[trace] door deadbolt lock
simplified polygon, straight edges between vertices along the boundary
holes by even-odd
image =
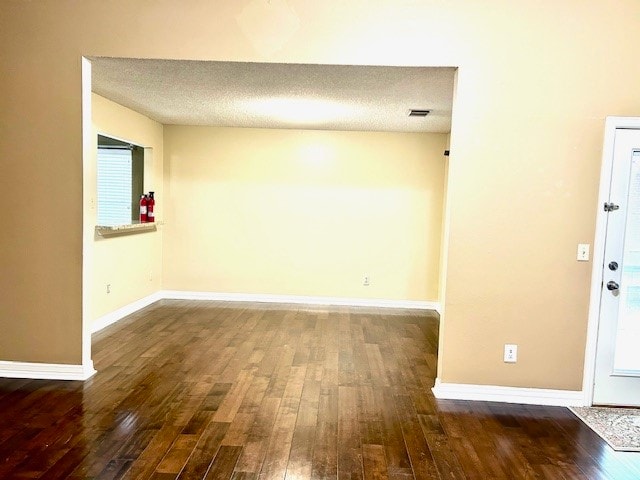
[[[613,281],[609,281],[606,285],[607,289],[611,291],[614,291],[619,289],[619,285],[617,282]]]
[[[608,268],[613,271],[615,271],[617,270],[619,265],[618,264],[616,261],[612,261],[608,264]]]

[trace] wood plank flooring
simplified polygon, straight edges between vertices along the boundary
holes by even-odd
[[[431,393],[436,369],[438,322],[434,313],[414,311],[208,302],[160,301],[94,336],[93,357],[98,373],[87,382],[71,382],[0,379],[0,479],[24,478],[67,479],[395,479],[640,479],[640,453],[616,453],[565,408],[458,401],[436,401]]]

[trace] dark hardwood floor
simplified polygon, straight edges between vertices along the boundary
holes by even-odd
[[[347,479],[640,479],[640,453],[616,453],[565,408],[458,401],[436,401],[430,391],[436,370],[437,318],[429,312],[203,302],[163,301],[147,308],[94,336],[94,360],[98,373],[87,382],[35,381],[0,378],[0,478],[139,479]]]

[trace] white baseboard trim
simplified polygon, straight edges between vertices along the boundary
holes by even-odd
[[[349,306],[357,306],[387,308],[434,310],[440,314],[441,305],[437,302],[402,300],[394,300],[359,298],[328,297],[285,295],[230,293],[204,292],[191,291],[166,290],[158,292],[161,298],[166,299],[195,300],[271,303],[284,303],[318,305]]]
[[[555,390],[549,389],[529,388],[465,384],[443,383],[438,378],[432,390],[435,397],[439,399],[470,400],[539,405],[558,406],[584,406],[584,395],[582,391]]]
[[[91,326],[91,332],[95,333],[115,323],[123,318],[140,310],[163,298],[160,291],[152,294],[126,305],[95,320]]]
[[[87,365],[61,364],[53,364],[26,362],[0,361],[0,377],[11,378],[39,379],[62,380],[86,380],[96,373],[92,361]]]

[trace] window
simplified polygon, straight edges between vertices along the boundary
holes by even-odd
[[[144,148],[109,137],[98,135],[97,174],[97,223],[101,226],[125,225],[139,222],[139,204],[140,198],[143,193],[144,171]]]

